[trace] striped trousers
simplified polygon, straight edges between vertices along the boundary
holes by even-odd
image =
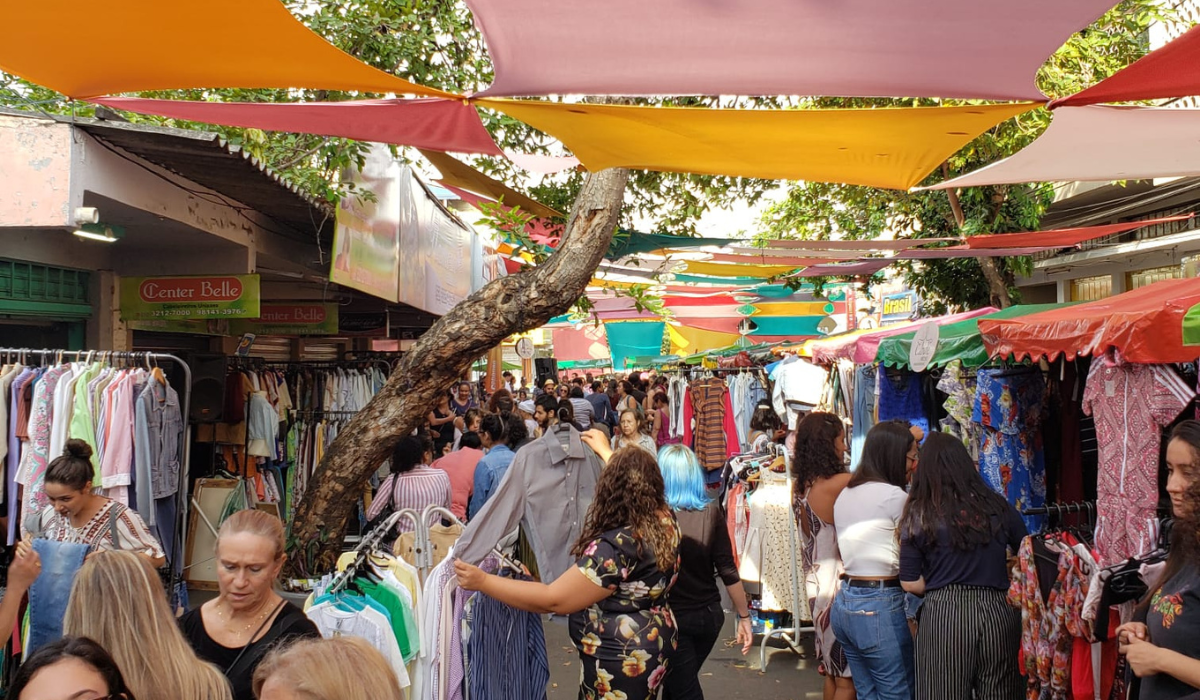
[[[1021,636],[1021,614],[1008,604],[1006,592],[990,588],[953,585],[927,593],[920,613],[915,648],[916,700],[1022,700],[1026,688],[1018,663]]]

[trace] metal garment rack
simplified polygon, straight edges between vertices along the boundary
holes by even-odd
[[[789,532],[791,581],[794,605],[797,609],[792,611],[793,626],[789,628],[772,629],[764,634],[760,646],[760,672],[766,672],[767,645],[772,638],[778,637],[784,640],[791,650],[803,658],[806,652],[799,646],[801,635],[805,633],[815,633],[815,628],[811,622],[812,614],[808,601],[806,586],[802,590],[800,574],[798,570],[799,553],[799,530],[796,517],[789,515]],[[788,493],[792,493],[794,478],[789,467],[786,471]],[[806,612],[811,624],[804,626],[803,620],[802,610]]]
[[[172,362],[182,368],[184,376],[183,386],[180,395],[180,407],[184,428],[179,484],[176,494],[176,522],[173,549],[177,560],[170,562],[170,589],[168,595],[172,594],[182,577],[184,550],[186,539],[189,481],[190,473],[191,428],[188,418],[190,414],[190,391],[192,383],[192,373],[189,365],[176,355],[164,353],[84,350],[73,351],[50,349],[0,348],[0,356],[15,358],[23,363],[26,357],[33,355],[40,356],[43,366],[48,358],[58,364],[65,358],[72,357],[78,361],[95,361],[112,364],[146,365],[148,369],[151,363]]]

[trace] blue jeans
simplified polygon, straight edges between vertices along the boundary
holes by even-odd
[[[63,620],[72,587],[77,573],[91,549],[90,545],[53,541],[45,539],[34,539],[32,545],[41,559],[42,571],[29,590],[29,616],[30,624],[29,639],[24,651],[25,659],[40,647],[62,637]]]
[[[831,608],[831,621],[835,637],[842,645],[850,667],[858,700],[911,700],[914,692],[914,653],[912,637],[906,621],[904,592],[899,588],[876,589],[853,587],[843,584]]]

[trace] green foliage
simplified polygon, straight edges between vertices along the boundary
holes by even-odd
[[[958,194],[963,216],[962,226],[957,223],[948,192],[905,192],[836,184],[803,182],[792,184],[785,199],[770,208],[764,215],[758,239],[793,238],[816,240],[831,238],[872,239],[890,231],[898,237],[932,238],[1036,230],[1054,194],[1049,183],[968,188]],[[1038,86],[1051,98],[1068,96],[1116,72],[1145,53],[1147,28],[1156,20],[1166,19],[1154,0],[1126,0],[1090,27],[1072,37],[1038,72]],[[897,263],[907,282],[927,300],[932,311],[939,312],[976,308],[991,303],[997,293],[987,282],[981,262],[975,259]],[[1052,115],[1043,109],[1004,122],[980,136],[953,156],[923,184],[929,184],[969,172],[1019,151],[1044,131]],[[812,101],[814,106],[833,107],[957,104],[965,102],[925,100],[874,100],[823,98]],[[1033,267],[1029,258],[998,258],[993,260],[1013,299],[1015,274],[1028,274]]]

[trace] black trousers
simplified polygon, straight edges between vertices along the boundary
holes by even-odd
[[[687,610],[674,610],[678,631],[677,650],[668,658],[667,672],[664,682],[664,700],[703,700],[704,696],[699,679],[701,668],[720,636],[725,620],[721,604],[717,602],[703,608]]]

